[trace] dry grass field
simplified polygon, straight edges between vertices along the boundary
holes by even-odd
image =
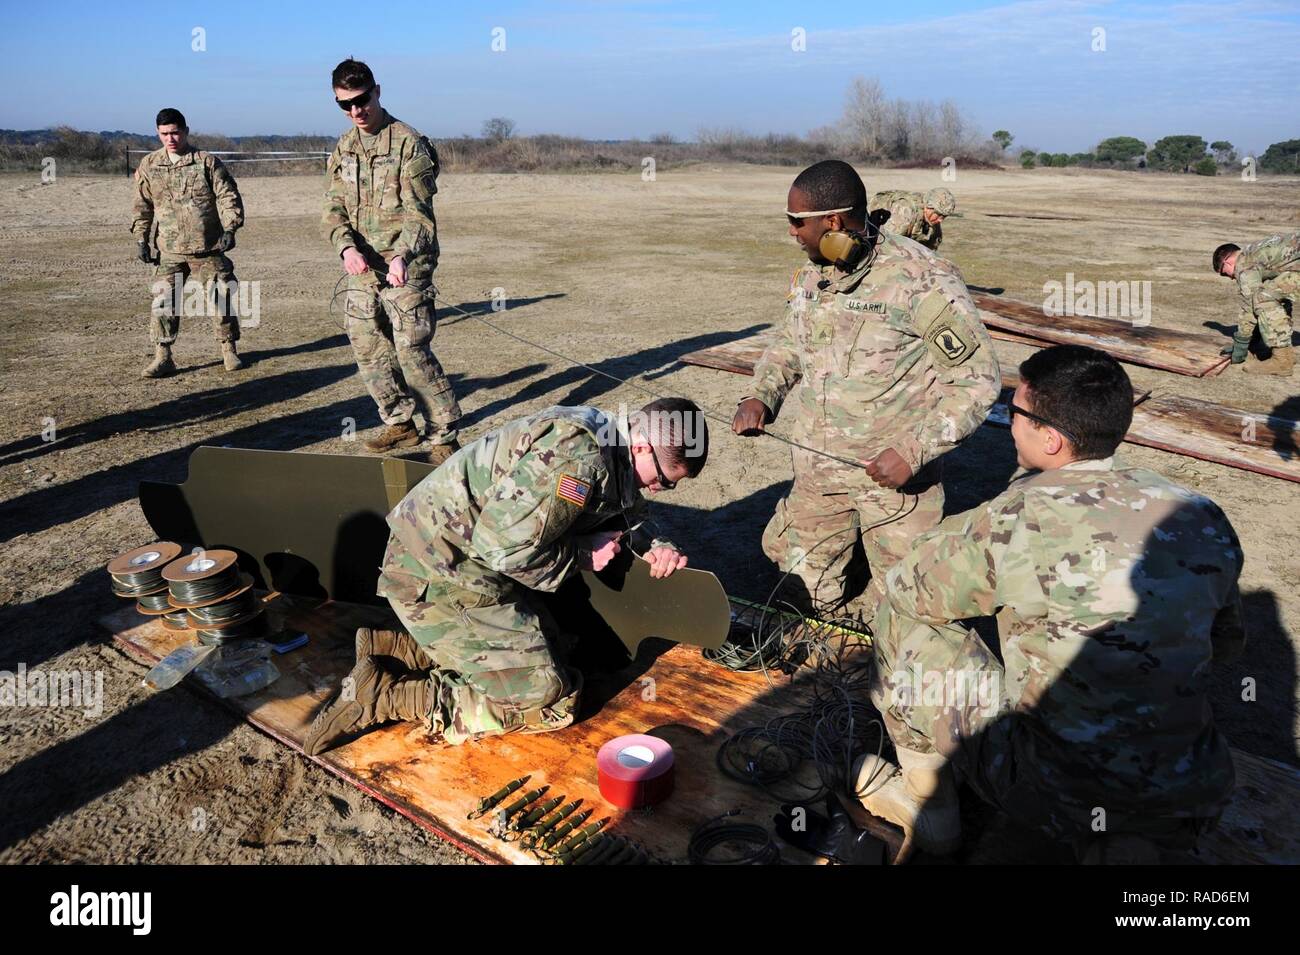
[[[144,381],[150,272],[134,260],[128,178],[63,176],[50,186],[17,174],[0,177],[0,644],[0,666],[103,672],[105,708],[96,719],[71,709],[0,708],[0,861],[188,862],[461,862],[465,857],[199,697],[183,690],[154,695],[140,687],[141,669],[114,648],[94,620],[116,607],[103,568],[112,555],[152,538],[135,499],[139,479],[182,480],[189,451],[202,443],[282,450],[355,451],[339,437],[349,416],[363,429],[379,425],[329,301],[340,267],[318,232],[322,183],[318,177],[249,178],[243,186],[248,219],[233,256],[240,279],[261,282],[261,325],[245,333],[246,371],[226,375],[205,322],[184,326],[176,352],[184,373],[163,381]],[[655,391],[684,394],[727,414],[748,387],[744,378],[678,364],[684,352],[746,336],[780,318],[787,280],[801,258],[781,215],[793,168],[700,165],[657,175],[447,175],[436,201],[443,251],[437,282],[446,301],[484,312],[495,287],[504,289],[511,307],[490,317],[503,327],[621,378],[646,376]],[[1214,245],[1300,227],[1300,182],[1062,170],[960,172],[952,187],[966,216],[948,223],[945,250],[972,284],[1002,288],[1011,296],[1039,303],[1048,280],[1150,280],[1155,324],[1229,334],[1237,314],[1233,288],[1207,267]],[[1300,633],[1300,485],[1126,444],[1122,459],[1158,470],[1218,501],[1234,523],[1247,552],[1243,583],[1252,643],[1244,661],[1218,670],[1214,706],[1233,746],[1296,764],[1297,641]],[[717,572],[730,593],[762,599],[776,579],[759,546],[759,533],[790,478],[788,452],[777,441],[742,441],[715,427],[711,460],[702,477],[657,500],[655,515],[698,565]],[[433,345],[462,398],[469,437],[548,404],[638,405],[644,396],[444,309]],[[1235,368],[1205,381],[1129,367],[1134,383],[1157,390],[1300,418],[1300,379],[1254,378]],[[1008,432],[986,426],[949,458],[949,509],[962,511],[1001,491],[1015,464]],[[863,170],[869,189],[939,186],[934,171]],[[1003,361],[1017,363],[1029,350],[998,342]],[[1244,677],[1257,680],[1257,701],[1240,700]],[[57,441],[41,440],[47,419],[54,419]]]

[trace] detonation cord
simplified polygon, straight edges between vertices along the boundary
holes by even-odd
[[[466,310],[442,297],[435,286],[429,285],[434,301],[468,318],[474,319],[501,334],[618,384],[633,387],[657,399],[670,397],[630,379],[624,379],[594,367],[547,346],[507,330],[475,313]],[[850,460],[802,444],[775,432],[766,429],[760,433],[793,447],[856,469],[864,467],[863,462]],[[350,276],[345,273],[336,283],[329,307],[332,319],[335,300],[353,290],[341,287]],[[699,406],[704,417],[730,426],[735,417],[722,415],[703,406]],[[402,315],[410,315],[410,310],[404,309],[395,302],[387,302]],[[377,276],[387,279],[387,273],[372,269]]]
[[[706,821],[693,831],[688,844],[688,858],[693,865],[779,865],[781,861],[780,851],[764,827],[749,823],[726,823],[721,820],[740,814],[740,810],[734,809]],[[730,855],[719,855],[716,851],[727,845],[744,847],[738,852]]]
[[[164,563],[160,561],[155,567],[139,572],[126,572],[118,574],[110,573],[111,586],[115,594],[125,597],[137,597],[155,592],[166,587],[162,574]]]
[[[191,608],[188,612],[191,622],[199,629],[210,627],[219,627],[231,621],[237,620],[257,610],[257,599],[251,589],[230,600],[203,607]]]
[[[180,580],[170,582],[170,590],[173,597],[181,604],[200,603],[229,593],[240,586],[240,573],[237,564],[233,564],[216,574],[190,581]]]
[[[138,606],[142,609],[154,611],[162,611],[172,609],[169,601],[167,587],[152,594],[142,595],[138,598]]]

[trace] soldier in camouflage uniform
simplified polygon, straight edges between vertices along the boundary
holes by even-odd
[[[303,746],[313,756],[346,734],[386,720],[422,721],[431,734],[453,744],[514,731],[533,732],[563,728],[573,721],[582,675],[565,666],[567,643],[537,596],[555,590],[578,569],[600,570],[619,550],[619,539],[643,519],[643,488],[655,494],[701,472],[708,454],[707,428],[697,406],[680,398],[653,401],[629,423],[590,407],[553,407],[506,425],[463,448],[415,487],[387,518],[391,532],[377,591],[387,598],[407,632],[359,630],[357,637],[357,665],[339,698],[319,716]],[[687,563],[671,542],[655,539],[644,554],[654,577],[666,577]]]
[[[1221,353],[1231,355],[1233,364],[1244,363],[1257,324],[1263,341],[1272,351],[1270,358],[1257,364],[1247,365],[1245,371],[1262,374],[1291,376],[1295,363],[1292,336],[1294,312],[1300,297],[1300,232],[1271,236],[1242,248],[1230,243],[1219,246],[1213,254],[1213,269],[1221,275],[1236,279],[1241,301],[1240,319],[1231,345]]]
[[[364,443],[368,450],[381,453],[418,444],[422,438],[412,416],[420,410],[431,437],[430,463],[440,464],[458,447],[456,422],[462,416],[452,388],[430,346],[435,324],[432,276],[440,255],[432,199],[437,190],[438,158],[433,145],[415,129],[391,117],[379,103],[380,89],[366,64],[346,59],[335,68],[332,79],[337,103],[349,114],[355,127],[341,136],[329,160],[322,229],[346,271],[345,324],[363,382],[376,404],[385,429]]]
[[[942,223],[946,217],[961,217],[956,211],[956,201],[951,191],[941,186],[930,190],[924,194],[903,190],[884,191],[873,194],[868,204],[868,213],[886,210],[890,213],[885,227],[896,234],[911,239],[936,252],[942,241]]]
[[[1111,356],[1077,345],[1042,350],[1024,363],[1010,411],[1019,464],[1030,470],[985,506],[946,519],[886,575],[887,597],[873,625],[877,669],[871,695],[897,748],[902,771],[872,754],[858,766],[858,794],[869,811],[900,824],[920,848],[943,854],[958,847],[961,829],[950,765],[981,797],[1020,821],[1072,842],[1085,861],[1154,861],[1159,847],[1186,849],[1216,821],[1235,783],[1228,745],[1216,730],[1207,696],[1213,659],[1231,658],[1244,646],[1238,579],[1244,555],[1232,527],[1218,506],[1148,470],[1117,467],[1112,456],[1132,420],[1132,389],[1127,375]],[[1004,667],[974,632],[955,622],[996,613]]]
[[[860,233],[865,225],[866,189],[849,164],[827,160],[802,172],[788,194],[790,230],[811,260],[794,274],[781,332],[755,365],[755,393],[741,402],[732,425],[737,434],[754,434],[779,414],[789,395],[794,399],[792,438],[805,447],[793,450],[794,485],[763,533],[763,550],[785,571],[792,571],[803,584],[788,597],[823,614],[863,612],[868,618],[882,594],[883,573],[908,552],[915,537],[937,524],[944,513],[940,458],[984,422],[1000,390],[1000,374],[991,343],[957,268],[909,240],[872,229],[846,260],[830,261],[824,249],[829,239]],[[859,539],[873,575],[865,604],[856,602],[852,556]]]
[[[153,362],[141,373],[144,378],[163,378],[177,372],[171,350],[179,331],[179,311],[191,298],[185,288],[189,282],[203,283],[205,308],[212,318],[214,332],[221,344],[225,371],[234,371],[244,367],[235,347],[241,333],[235,307],[238,285],[227,252],[235,247],[235,231],[243,225],[244,215],[239,189],[221,161],[208,153],[189,146],[186,119],[177,109],[166,108],[157,113],[156,124],[162,148],[147,155],[136,168],[132,231],[137,240],[139,260],[155,265],[152,249],[153,229],[157,225],[158,258],[156,264],[149,333],[156,350]]]

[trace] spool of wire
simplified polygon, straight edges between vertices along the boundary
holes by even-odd
[[[140,613],[151,616],[161,615],[176,611],[170,604],[168,589],[165,587],[154,593],[140,596],[137,601],[137,609]]]
[[[243,586],[235,552],[227,550],[202,551],[174,560],[163,569],[162,577],[169,587],[172,607],[189,609],[204,606],[229,598]]]
[[[206,629],[229,625],[258,614],[261,610],[261,604],[251,588],[252,578],[245,575],[241,580],[241,588],[229,597],[208,605],[190,608],[186,610],[191,626],[197,629]]]
[[[209,645],[220,645],[236,641],[260,638],[266,635],[266,621],[259,611],[255,616],[238,622],[219,627],[202,629],[198,630],[199,639],[201,643]]]
[[[113,592],[122,598],[131,599],[154,594],[166,588],[167,584],[162,577],[162,572],[181,552],[182,548],[176,543],[163,541],[138,547],[117,556],[107,566]]]
[[[161,621],[164,628],[169,631],[184,631],[189,630],[188,617],[187,612],[182,610],[178,611],[173,609],[171,613],[166,614],[161,617]]]

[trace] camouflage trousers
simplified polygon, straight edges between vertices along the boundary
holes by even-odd
[[[1190,806],[1180,815],[1159,815],[1136,810],[1125,793],[1069,792],[1058,786],[1043,786],[1027,716],[1007,697],[1005,668],[976,632],[956,623],[938,626],[899,615],[887,600],[879,606],[872,625],[875,664],[870,695],[894,745],[921,752],[944,754],[956,769],[960,778],[983,800],[1016,821],[1072,843],[1079,854],[1101,833],[1137,833],[1170,850],[1186,850],[1218,822],[1219,805]],[[1079,766],[1086,766],[1088,754],[1078,745]],[[1080,770],[1080,790],[1089,787]]]
[[[883,595],[883,574],[907,554],[916,537],[936,526],[943,517],[944,496],[937,462],[927,467],[901,491],[881,488],[846,490],[841,486],[830,486],[797,473],[789,495],[780,501],[763,534],[763,550],[783,572],[790,571],[794,589],[782,596],[822,616],[858,616],[868,622]],[[868,567],[871,575],[870,583],[862,593]]]
[[[1237,333],[1243,336],[1252,333],[1257,323],[1261,339],[1270,349],[1291,346],[1294,314],[1297,302],[1300,302],[1300,271],[1282,272],[1275,278],[1265,283],[1256,296],[1254,322],[1247,319]]]
[[[430,346],[435,326],[435,308],[426,288],[408,284],[400,288],[380,284],[372,272],[347,277],[345,304],[346,330],[354,352],[363,383],[376,404],[383,423],[391,425],[410,421],[417,410],[422,413],[434,443],[449,444],[457,438],[456,422],[462,416],[453,389]]]
[[[430,705],[425,727],[452,745],[511,732],[539,732],[565,728],[575,719],[581,683],[580,675],[558,662],[568,652],[549,613],[523,588],[513,584],[502,596],[486,595],[443,582],[430,584],[423,602],[389,599],[395,613],[429,659]]]
[[[240,328],[235,306],[238,288],[231,260],[224,255],[189,256],[160,252],[160,261],[155,270],[155,280],[151,290],[153,295],[150,314],[150,337],[152,344],[174,344],[179,332],[181,314],[194,312],[200,303],[200,296],[192,283],[201,283],[203,287],[201,299],[202,312],[210,317],[214,335],[221,342],[234,342],[240,339]]]

